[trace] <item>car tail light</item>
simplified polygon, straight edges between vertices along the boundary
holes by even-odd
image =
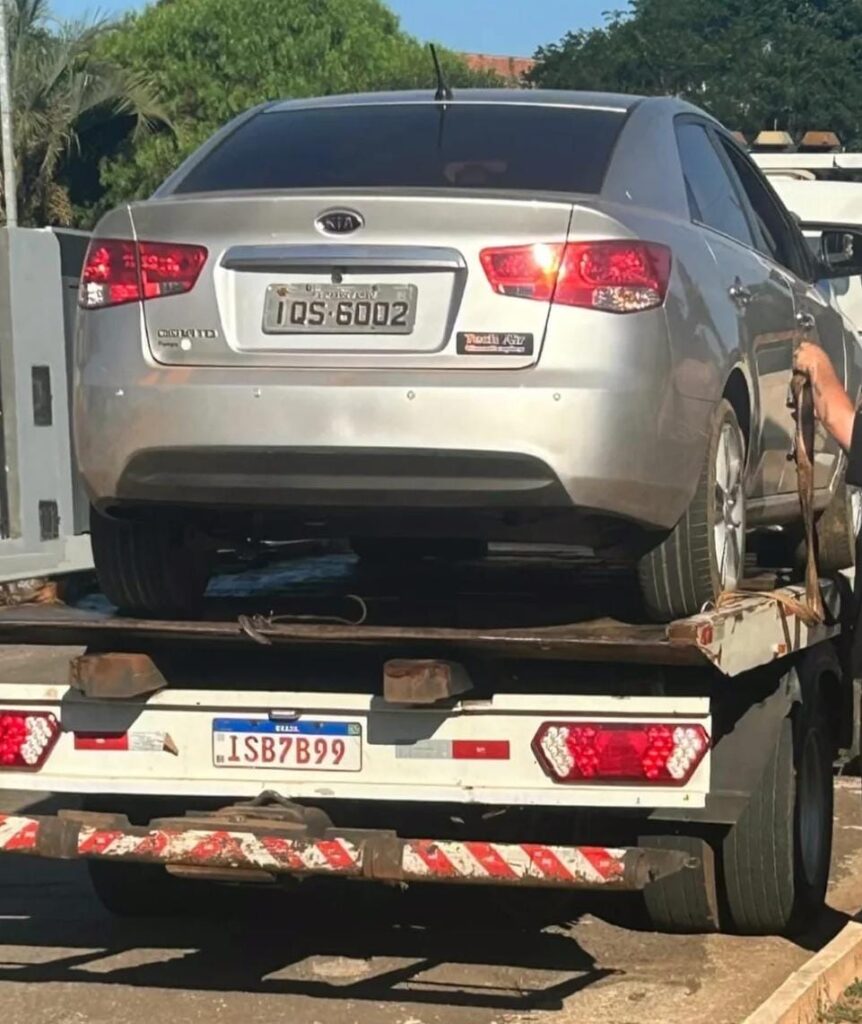
[[[546,773],[556,781],[569,783],[588,782],[635,782],[665,785],[682,785],[689,780],[707,752],[709,745],[709,737],[702,725],[653,723],[632,724],[571,722],[548,722],[541,726],[533,740],[533,750]]]
[[[189,292],[194,286],[207,257],[207,249],[201,246],[184,244],[97,238],[90,241],[83,269],[79,293],[79,304],[85,309],[94,309]]]
[[[480,253],[480,260],[490,284],[500,294],[619,313],[642,311],[662,305],[667,291],[671,265],[671,252],[665,245],[638,241],[613,240],[587,243],[538,243],[526,246],[487,248]]]
[[[55,716],[49,713],[17,712],[0,713],[0,769],[37,770],[42,767],[53,748],[60,734],[60,726]]]

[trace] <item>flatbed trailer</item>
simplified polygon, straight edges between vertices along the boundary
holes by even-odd
[[[394,883],[437,882],[571,889],[642,890],[655,927],[679,931],[784,932],[804,924],[823,905],[831,849],[833,764],[859,750],[859,686],[846,666],[854,597],[849,576],[823,582],[827,621],[810,625],[800,613],[802,589],[768,583],[685,620],[660,627],[634,620],[623,575],[553,553],[545,558],[497,557],[474,569],[421,567],[364,579],[344,555],[306,560],[281,571],[217,583],[204,618],[187,622],[128,619],[101,607],[25,606],[0,614],[0,788],[79,796],[64,811],[0,816],[0,854],[87,859],[97,895],[117,913],[166,912],[207,881],[276,884],[314,874]]]

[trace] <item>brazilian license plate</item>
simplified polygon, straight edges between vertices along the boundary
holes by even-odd
[[[289,722],[239,718],[217,718],[213,720],[212,741],[213,763],[215,767],[308,770],[352,772],[360,771],[362,763],[362,731],[359,722],[301,719]]]
[[[340,284],[295,283],[291,284],[271,284],[266,291],[263,315],[263,332],[269,334],[317,333],[322,334],[410,334],[415,324],[418,288],[414,285],[393,284],[344,285]]]

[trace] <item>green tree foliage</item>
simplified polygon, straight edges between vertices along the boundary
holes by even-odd
[[[93,139],[119,125],[123,133],[131,131],[138,139],[165,117],[151,90],[146,72],[122,69],[98,51],[107,26],[103,21],[51,24],[45,0],[7,0],[14,135],[18,182],[19,218],[22,224],[70,224],[75,215],[68,177],[70,165]]]
[[[729,126],[751,134],[773,125],[793,132],[818,128],[835,129],[848,145],[862,144],[862,0],[632,0],[630,12],[614,12],[602,29],[569,33],[561,42],[540,49],[531,81],[543,87],[606,90],[634,93],[679,95],[705,108]]]
[[[435,78],[428,49],[400,30],[398,19],[380,0],[163,0],[128,18],[108,40],[109,56],[136,74],[152,73],[175,132],[131,141],[119,158],[106,161],[102,177],[108,191],[106,202],[114,203],[149,194],[185,156],[237,113],[270,99],[431,86]],[[442,62],[452,85],[487,84],[496,79],[470,71],[455,54],[441,52]]]

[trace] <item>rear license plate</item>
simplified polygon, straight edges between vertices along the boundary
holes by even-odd
[[[264,302],[263,331],[268,334],[314,333],[319,334],[371,333],[382,334],[410,334],[415,324],[418,288],[414,285],[388,284],[348,285],[299,283],[282,285],[272,284],[267,289]]]
[[[362,732],[360,723],[305,720],[278,722],[260,719],[218,718],[213,720],[213,763],[216,767],[231,768],[249,767],[254,768],[356,772],[362,768]]]

